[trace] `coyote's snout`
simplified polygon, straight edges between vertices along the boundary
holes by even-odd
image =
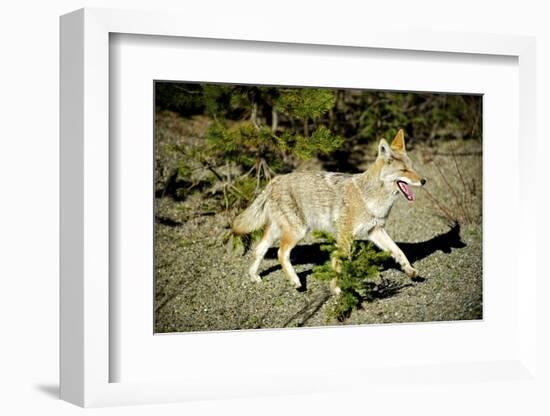
[[[293,173],[275,177],[249,207],[234,220],[232,227],[234,234],[247,234],[264,226],[263,237],[255,249],[253,262],[248,272],[253,281],[259,281],[258,268],[269,247],[279,238],[278,258],[286,275],[296,287],[300,287],[301,283],[290,261],[290,251],[311,230],[321,230],[335,235],[339,251],[349,253],[354,239],[369,239],[382,250],[389,251],[408,276],[416,277],[417,273],[404,254],[386,232],[384,226],[387,218],[394,203],[400,194],[408,201],[414,201],[415,197],[411,187],[424,185],[426,180],[413,169],[411,160],[407,157],[403,130],[399,130],[391,144],[382,138],[378,146],[378,158],[363,174],[347,174],[327,172],[315,172]],[[334,258],[333,267],[338,268],[338,261]]]

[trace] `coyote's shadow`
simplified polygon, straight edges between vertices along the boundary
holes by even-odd
[[[446,232],[438,235],[426,241],[413,243],[397,242],[397,244],[405,254],[411,263],[415,262],[429,256],[439,250],[445,253],[450,253],[453,249],[466,247],[466,244],[461,240],[460,233],[460,224],[456,223]],[[329,254],[325,251],[321,250],[321,243],[315,243],[313,244],[296,246],[291,253],[291,264],[296,265],[312,264],[317,265],[324,264],[329,258]],[[272,247],[268,251],[265,257],[268,259],[277,259],[277,247]],[[262,277],[266,276],[275,271],[280,269],[280,264],[269,268],[260,273]],[[394,268],[399,270],[401,268],[393,261],[388,261],[383,270]],[[306,277],[311,273],[311,269],[298,274],[304,285],[306,282]]]
[[[463,248],[467,245],[461,240],[460,233],[460,223],[455,223],[448,231],[423,242],[411,243],[397,243],[412,264],[413,263],[426,257],[440,250],[444,253],[451,253],[453,248]]]

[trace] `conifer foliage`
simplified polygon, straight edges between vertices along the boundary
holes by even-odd
[[[203,87],[206,108],[214,120],[207,134],[207,140],[212,151],[221,159],[234,162],[246,169],[252,168],[258,175],[269,178],[271,173],[288,171],[293,168],[302,160],[311,158],[321,154],[328,154],[342,146],[343,138],[332,133],[325,123],[324,117],[331,111],[335,103],[335,94],[332,90],[291,88],[208,85]]]
[[[327,320],[333,319],[344,321],[354,309],[359,308],[364,301],[372,300],[376,296],[375,283],[379,276],[380,271],[392,263],[391,255],[386,252],[382,252],[375,248],[371,242],[365,241],[355,241],[348,256],[344,256],[338,251],[334,237],[327,233],[317,232],[316,237],[326,240],[321,246],[321,250],[329,252],[331,259],[313,269],[313,277],[326,282],[333,282],[341,291],[340,295],[335,298],[327,310]],[[341,263],[340,272],[335,271],[331,264],[333,257],[338,257]]]

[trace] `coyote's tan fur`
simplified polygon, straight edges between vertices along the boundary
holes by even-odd
[[[308,231],[321,230],[334,234],[340,252],[349,253],[354,239],[369,239],[381,249],[390,252],[408,276],[416,277],[417,273],[401,250],[385,231],[384,226],[393,205],[400,193],[409,201],[415,200],[409,186],[422,186],[426,180],[415,172],[405,150],[404,132],[400,129],[390,145],[383,139],[379,142],[377,159],[363,174],[348,174],[325,172],[315,172],[293,173],[275,177],[249,207],[236,218],[231,227],[236,234],[247,234],[264,226],[263,237],[255,249],[253,262],[249,270],[249,275],[253,281],[259,281],[258,268],[269,247],[280,238],[278,258],[286,275],[296,287],[300,287],[301,283],[290,261],[290,252]],[[338,268],[338,260],[333,257],[333,267]],[[334,291],[339,292],[339,288],[333,287]]]

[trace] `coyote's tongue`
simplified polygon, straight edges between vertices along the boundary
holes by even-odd
[[[410,189],[407,183],[406,183],[402,181],[398,181],[397,183],[399,188],[407,199],[407,200],[412,201],[414,200],[414,195],[412,191]]]

